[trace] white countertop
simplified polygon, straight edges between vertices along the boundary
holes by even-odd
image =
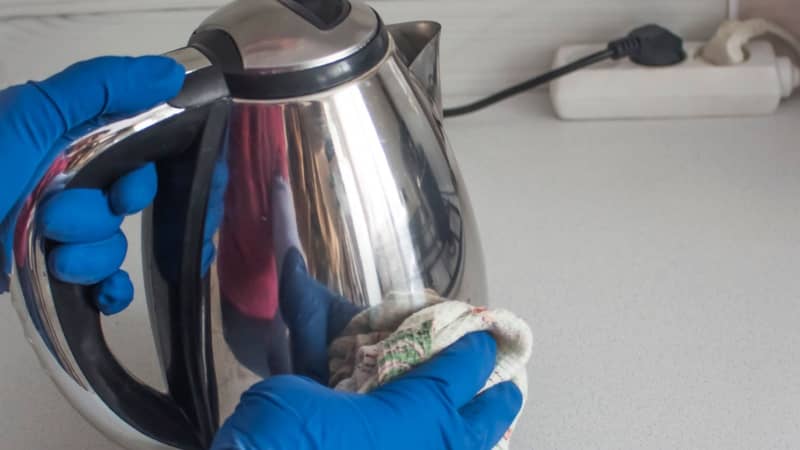
[[[526,95],[479,114],[447,122],[447,128],[473,198],[483,235],[494,305],[514,310],[530,322],[537,341],[530,369],[530,401],[516,435],[516,449],[800,449],[800,103],[797,98],[783,106],[778,115],[761,118],[678,121],[565,123],[555,120],[545,95]],[[20,449],[98,450],[116,448],[90,427],[65,402],[42,371],[24,339],[16,315],[6,298],[0,300],[0,448]],[[153,378],[152,344],[148,341],[141,300],[132,311],[110,323],[115,339],[126,343],[122,357],[144,378]]]

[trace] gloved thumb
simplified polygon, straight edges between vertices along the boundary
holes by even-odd
[[[472,442],[469,448],[473,448],[477,450],[490,450],[501,440],[508,431],[522,408],[523,396],[519,388],[512,382],[505,382],[494,386],[479,395],[460,409],[460,413],[465,423],[468,435]]]

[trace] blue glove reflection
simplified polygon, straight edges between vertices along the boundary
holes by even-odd
[[[327,347],[330,342],[339,336],[349,322],[360,310],[357,306],[331,291],[312,277],[308,272],[302,254],[294,247],[286,252],[281,270],[279,299],[281,313],[291,333],[292,357],[295,372],[313,379],[321,383],[327,383],[329,378],[328,357]]]
[[[118,57],[105,57],[79,63],[42,82],[15,86],[0,92],[0,217],[2,221],[0,240],[0,274],[6,275],[10,270],[11,232],[14,221],[12,210],[37,182],[56,155],[69,131],[104,115],[128,115],[146,109],[177,95],[183,83],[184,69],[170,58],[149,56],[140,58]],[[122,178],[106,192],[95,190],[78,190],[60,193],[43,205],[40,218],[43,222],[46,236],[65,244],[54,250],[49,262],[51,270],[66,281],[87,285],[98,284],[98,302],[105,313],[112,313],[122,309],[130,300],[133,291],[126,273],[118,271],[128,246],[119,229],[123,216],[139,211],[151,201],[155,191],[155,173],[152,166],[147,166]]]

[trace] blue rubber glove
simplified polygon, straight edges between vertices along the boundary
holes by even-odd
[[[0,91],[0,246],[0,291],[10,269],[11,233],[20,201],[34,186],[66,142],[69,131],[105,115],[129,115],[148,108],[177,95],[183,83],[184,69],[174,61],[165,57],[149,56],[140,58],[118,57],[105,57],[79,63],[42,82],[31,82]],[[52,253],[49,264],[55,275],[69,282],[84,284],[98,284],[98,299],[102,310],[111,313],[120,310],[131,300],[132,290],[128,276],[118,270],[126,251],[126,241],[118,229],[123,216],[140,210],[152,200],[156,184],[154,167],[147,166],[122,178],[106,192],[95,190],[77,190],[57,195],[43,206],[40,212],[46,237],[65,243]]]
[[[489,450],[502,438],[521,408],[522,396],[518,388],[511,382],[502,383],[476,396],[493,369],[496,355],[496,344],[489,334],[482,332],[466,336],[425,364],[368,394],[354,394],[335,391],[307,378],[296,376],[276,376],[258,384],[244,394],[238,407],[216,436],[211,450]]]
[[[42,205],[38,217],[43,236],[62,244],[55,247],[48,256],[48,268],[55,277],[70,283],[89,286],[96,285],[94,290],[97,306],[106,315],[115,314],[125,309],[133,298],[133,286],[128,274],[120,268],[127,253],[127,241],[120,229],[124,216],[139,212],[150,204],[155,196],[157,188],[157,178],[155,165],[151,163],[124,176],[115,182],[107,192],[96,189],[68,189],[60,192],[47,199]]]
[[[521,408],[522,394],[513,383],[500,384],[476,397],[494,368],[497,344],[488,333],[475,333],[465,337],[433,359],[400,378],[366,395],[338,392],[317,383],[328,379],[327,343],[337,336],[359,309],[314,280],[307,271],[302,255],[297,249],[290,249],[286,254],[281,271],[280,308],[291,334],[293,359],[296,371],[306,376],[276,376],[258,384],[245,393],[239,406],[217,435],[212,450],[449,450],[490,450],[510,426]]]

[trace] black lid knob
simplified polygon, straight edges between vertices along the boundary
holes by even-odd
[[[226,64],[227,71],[238,69],[266,74],[297,72],[327,65],[347,59],[369,44],[382,29],[381,21],[373,9],[363,2],[343,0],[235,0],[214,13],[200,25],[191,41],[193,46],[208,49],[215,62],[224,57],[239,59],[239,64]],[[212,34],[218,38],[208,38]]]
[[[351,10],[351,6],[349,0],[279,0],[280,2],[318,28],[322,30],[328,30],[334,28],[346,19]]]

